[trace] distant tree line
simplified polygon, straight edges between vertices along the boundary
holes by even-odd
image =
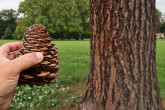
[[[54,39],[63,39],[61,40],[68,39],[73,39],[73,38],[77,40],[81,39],[82,40],[85,38],[89,38],[90,34],[89,24],[90,16],[89,0],[24,0],[24,1],[20,3],[18,10],[18,15],[15,10],[9,9],[11,10],[2,10],[0,13],[0,35],[2,39],[21,39],[26,28],[35,23],[42,24],[47,28],[51,35]]]
[[[57,39],[63,39],[61,40],[68,39],[74,39],[79,40],[79,39],[83,40],[85,38],[89,38],[90,36],[89,21],[90,23],[90,11],[89,0],[23,0],[25,1],[21,2],[17,11],[12,9],[4,10],[0,11],[0,38],[3,39],[20,39],[22,38],[26,28],[35,23],[42,24],[45,26],[50,33],[52,38]],[[156,32],[158,32],[165,33],[165,14],[163,15],[157,8],[156,13]]]

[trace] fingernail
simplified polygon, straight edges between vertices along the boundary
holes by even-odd
[[[38,52],[35,53],[38,59],[38,62],[41,62],[43,59],[43,54]]]

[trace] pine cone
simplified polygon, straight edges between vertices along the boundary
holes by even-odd
[[[46,31],[45,27],[40,24],[35,24],[28,28],[27,28],[23,38],[23,43],[19,52],[17,55],[17,57],[18,57],[25,54],[33,52],[39,52],[43,53],[44,57],[43,61],[37,65],[30,68],[22,72],[21,72],[18,84],[19,86],[22,85],[26,85],[26,84],[30,86],[36,85],[37,86],[41,86],[45,84],[47,84],[54,83],[56,80],[56,78],[58,75],[57,71],[59,70],[59,64],[58,59],[59,59],[57,50],[56,49],[58,48],[56,48],[54,43],[51,43],[52,39],[50,36],[51,35],[47,32]]]

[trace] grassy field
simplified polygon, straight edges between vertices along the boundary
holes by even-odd
[[[57,41],[55,42],[59,52],[60,61],[60,67],[59,76],[56,84],[52,84],[49,86],[38,87],[34,86],[33,88],[28,87],[30,86],[21,87],[17,87],[16,90],[16,94],[11,106],[10,106],[9,110],[19,110],[23,109],[30,110],[47,110],[45,109],[52,110],[63,110],[68,109],[72,110],[77,108],[76,107],[79,103],[81,100],[83,92],[85,88],[85,82],[87,77],[88,77],[89,70],[90,64],[89,66],[90,60],[90,44],[89,40],[84,40],[86,41]],[[159,85],[161,92],[162,98],[165,98],[165,40],[163,39],[157,41],[157,65],[158,77]],[[8,42],[14,42],[14,40],[0,40],[0,45],[1,45]]]
[[[158,39],[157,42],[157,51],[156,55],[157,69],[157,74],[159,85],[159,86],[161,93],[163,100],[164,98],[163,105],[165,109],[165,39]]]

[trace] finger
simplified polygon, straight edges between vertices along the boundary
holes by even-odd
[[[15,52],[11,52],[9,56],[8,57],[9,60],[11,60],[15,59],[18,52],[16,50]]]
[[[31,53],[21,56],[20,57],[13,60],[11,60],[10,65],[10,67],[12,67],[14,73],[12,74],[18,74],[22,71],[31,67],[39,63],[43,60],[43,54],[38,52],[34,52],[36,53]]]
[[[5,44],[0,47],[0,55],[3,55],[4,57],[8,57],[8,56],[10,53],[11,52],[15,51],[19,49],[20,49],[22,43],[20,42],[12,42],[14,43],[9,43]]]

